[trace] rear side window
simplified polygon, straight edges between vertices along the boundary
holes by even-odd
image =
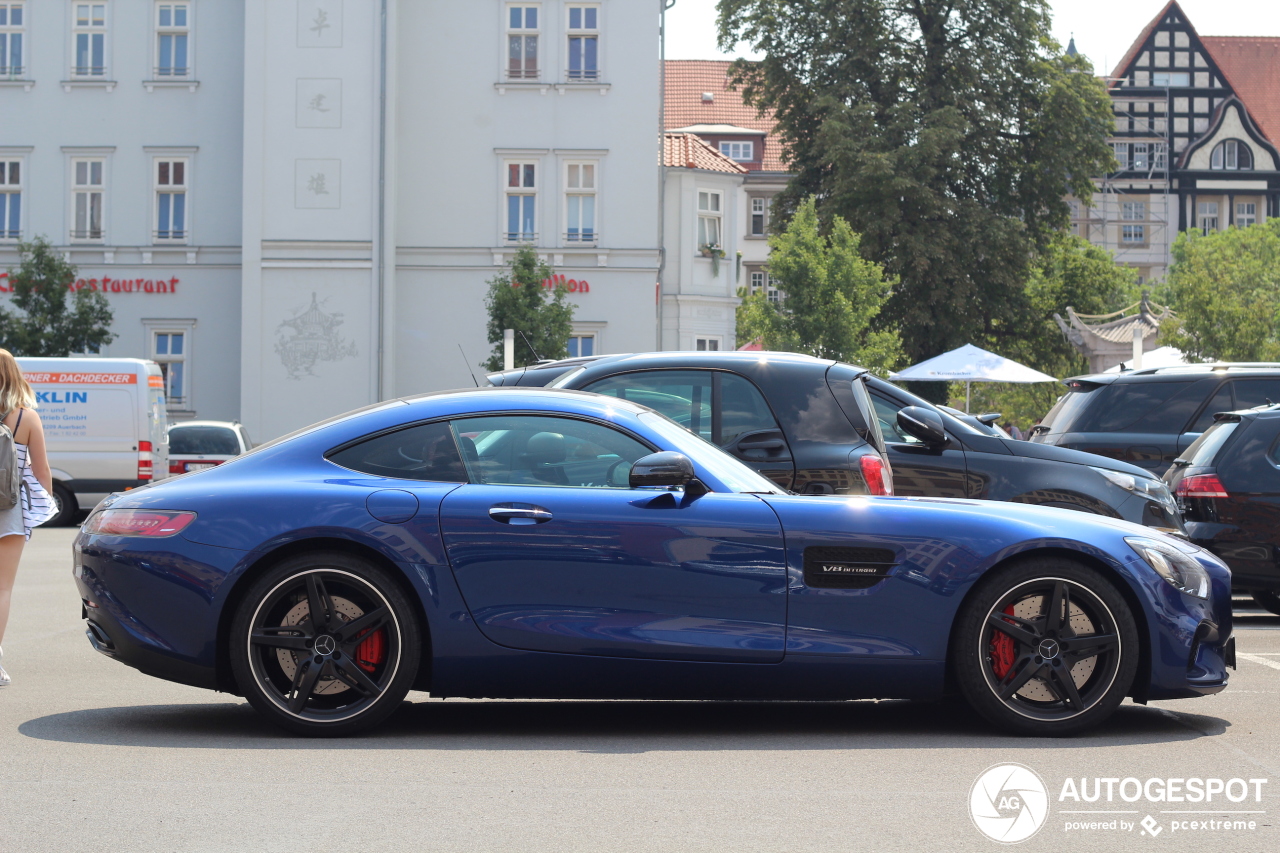
[[[1180,457],[1189,463],[1189,467],[1211,467],[1218,453],[1239,427],[1239,422],[1232,421],[1213,424],[1199,437],[1195,440]]]
[[[885,440],[865,379],[861,378],[866,374],[864,370],[845,364],[834,364],[827,373],[827,383],[839,406],[859,434],[879,450],[885,450]]]
[[[1214,422],[1214,415],[1218,413],[1234,411],[1236,407],[1233,402],[1230,383],[1224,383],[1216,392],[1189,431],[1194,432],[1203,432],[1212,426]]]
[[[1280,379],[1259,378],[1261,379],[1241,379],[1233,381],[1235,396],[1235,407],[1239,410],[1248,409],[1280,402]]]
[[[1108,388],[1090,395],[1098,398],[1092,402],[1087,415],[1080,418],[1073,431],[1092,432],[1110,432],[1125,431],[1164,434],[1180,434],[1192,415],[1208,395],[1209,387],[1217,380],[1207,379],[1198,381],[1137,382],[1112,385]],[[1053,432],[1064,431],[1055,425]]]
[[[712,373],[708,371],[662,370],[624,374],[608,378],[587,386],[584,390],[628,400],[655,410],[708,441],[721,444],[713,433],[712,414]]]
[[[1061,397],[1040,422],[1040,426],[1047,429],[1048,434],[1059,434],[1071,431],[1075,423],[1090,407],[1095,400],[1105,396],[1106,387],[1089,390],[1071,391]]]
[[[234,430],[230,428],[209,426],[189,426],[170,429],[168,436],[170,453],[181,455],[238,455],[241,451],[240,444]]]
[[[413,480],[467,483],[466,469],[448,424],[438,422],[416,426],[377,436],[328,455],[330,461],[345,468],[379,477]]]

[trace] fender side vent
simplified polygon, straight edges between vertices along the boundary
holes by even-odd
[[[807,586],[818,588],[865,589],[876,585],[886,577],[895,565],[895,552],[889,549],[848,547],[815,546],[804,549],[804,581]]]

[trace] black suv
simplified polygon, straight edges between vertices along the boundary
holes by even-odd
[[[1233,364],[1225,363],[1151,369],[1076,377],[1066,380],[1068,391],[1033,430],[1031,442],[1086,451],[1135,464],[1158,475],[1163,473],[1173,462],[1211,424],[1216,413],[1247,409],[1280,401],[1280,364]]]
[[[1193,542],[1219,555],[1231,567],[1233,590],[1252,594],[1258,604],[1273,613],[1280,614],[1280,405],[1216,415],[1216,421],[1176,460],[1164,477],[1183,509],[1187,532]]]
[[[1084,453],[1008,439],[985,425],[975,426],[891,384],[846,364],[799,355],[773,352],[728,353],[672,352],[604,357],[570,369],[550,386],[618,395],[654,408],[688,426],[696,419],[699,432],[745,462],[794,491],[823,494],[865,492],[859,458],[867,454],[862,438],[880,446],[891,467],[894,494],[1014,501],[1090,512],[1180,532],[1181,521],[1170,493],[1160,480],[1134,466]],[[874,415],[868,420],[851,392],[865,385]]]

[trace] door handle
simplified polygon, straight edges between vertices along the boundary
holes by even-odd
[[[516,525],[528,525],[544,523],[553,519],[552,513],[544,508],[527,504],[499,504],[492,507],[488,510],[490,518],[500,523]]]

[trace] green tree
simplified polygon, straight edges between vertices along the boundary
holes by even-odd
[[[503,366],[503,337],[505,328],[516,329],[515,366],[528,366],[539,358],[556,359],[568,357],[567,344],[572,332],[572,320],[575,306],[567,300],[568,290],[562,282],[549,289],[542,284],[552,279],[553,270],[540,259],[532,246],[521,246],[512,260],[508,271],[489,281],[489,289],[485,300],[488,311],[488,341],[495,345],[484,367],[488,370],[501,370]],[[528,340],[526,344],[521,331]]]
[[[1161,342],[1176,347],[1192,358],[1210,361],[1280,361],[1280,219],[1273,219],[1243,229],[1233,228],[1204,235],[1198,231],[1182,232],[1175,241],[1167,285],[1160,295],[1170,303],[1178,316],[1161,327]]]
[[[901,359],[901,342],[896,331],[874,331],[872,323],[891,294],[892,286],[879,265],[862,258],[859,252],[859,237],[842,217],[832,220],[829,236],[822,233],[815,200],[804,200],[785,230],[770,237],[769,269],[783,295],[779,303],[770,303],[763,292],[745,297],[737,315],[737,336],[740,343],[762,337],[765,349],[801,352],[818,357],[852,362],[886,375]]]
[[[0,344],[16,355],[29,356],[64,357],[71,353],[97,350],[117,337],[110,331],[113,315],[105,295],[100,292],[87,289],[72,290],[71,286],[77,277],[77,268],[63,258],[45,238],[38,237],[31,242],[19,243],[20,266],[8,271],[14,312],[0,307]]]
[[[1133,305],[1141,296],[1134,269],[1116,265],[1113,254],[1065,232],[1057,233],[1034,260],[1025,291],[1030,315],[1025,333],[1016,339],[988,339],[977,344],[1060,379],[1088,372],[1088,361],[1065,339],[1053,316],[1064,312],[1068,306],[1084,314],[1105,314]],[[1042,417],[1064,391],[1061,385],[1046,383],[1023,385],[980,383],[973,385],[973,411],[1002,411],[1005,423],[1027,428]],[[952,397],[963,400],[964,384],[952,384]]]
[[[1026,285],[1036,255],[1068,221],[1067,192],[1088,200],[1094,191],[1090,178],[1115,168],[1107,137],[1115,130],[1109,97],[1085,58],[1066,56],[1050,37],[1049,5],[1043,0],[719,0],[719,36],[724,47],[745,42],[765,57],[759,62],[738,61],[731,72],[750,104],[774,113],[794,180],[775,202],[776,216],[785,220],[806,197],[817,196],[823,217],[843,216],[862,237],[861,251],[899,281],[878,325],[898,329],[912,363],[973,341],[1019,341],[1036,317]]]

